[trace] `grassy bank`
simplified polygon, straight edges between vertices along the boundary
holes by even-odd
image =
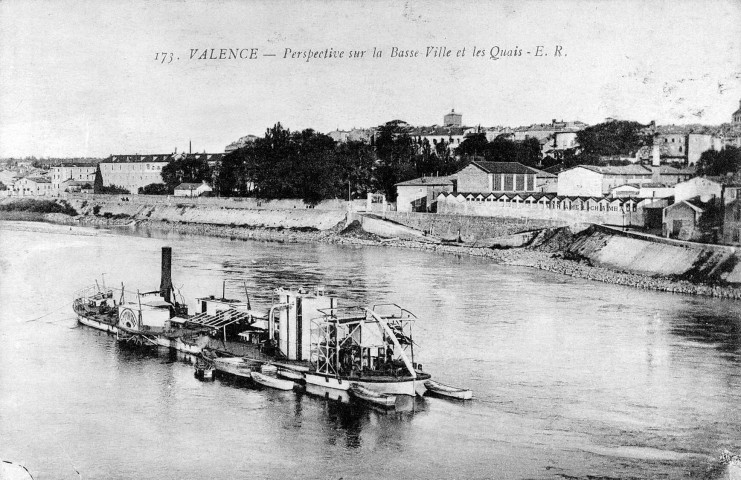
[[[25,198],[0,204],[0,212],[18,212],[44,214],[52,214],[57,213],[72,216],[77,216],[78,212],[65,200],[45,200]]]

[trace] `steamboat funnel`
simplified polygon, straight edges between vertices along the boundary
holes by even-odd
[[[171,293],[173,289],[171,276],[172,251],[171,247],[162,247],[161,274],[161,280],[159,290],[160,296],[164,299],[169,302],[171,301]]]

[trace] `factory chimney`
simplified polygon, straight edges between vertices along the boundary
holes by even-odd
[[[173,289],[171,277],[172,250],[171,247],[162,247],[161,274],[161,279],[159,291],[161,297],[166,301],[171,302],[172,300],[172,291]]]
[[[661,183],[660,163],[660,149],[659,145],[653,145],[652,150],[652,168],[651,166],[652,174],[652,183],[658,184]]]

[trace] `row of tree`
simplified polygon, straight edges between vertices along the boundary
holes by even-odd
[[[598,164],[603,156],[633,156],[639,148],[653,144],[653,139],[646,126],[636,122],[616,121],[591,126],[577,133],[578,148],[558,151],[554,157],[542,159],[540,142],[533,137],[519,142],[500,135],[489,142],[483,132],[469,135],[454,150],[446,140],[431,143],[425,138],[411,136],[406,122],[396,120],[380,125],[371,144],[354,141],[338,143],[328,136],[309,129],[291,132],[279,123],[267,130],[264,136],[225,156],[220,164],[212,168],[203,160],[188,156],[170,162],[162,171],[163,185],[154,184],[140,189],[140,193],[159,194],[171,193],[178,184],[186,182],[199,183],[204,180],[213,184],[215,194],[222,196],[254,196],[268,199],[301,198],[310,203],[332,198],[362,198],[369,192],[383,192],[389,200],[395,199],[397,183],[417,177],[453,174],[472,160],[519,162],[527,166],[542,168],[560,164],[565,167],[581,164]],[[741,170],[741,158],[737,148],[705,153],[700,161],[699,173],[712,175]]]

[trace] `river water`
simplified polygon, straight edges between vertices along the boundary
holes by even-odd
[[[726,474],[716,459],[724,449],[741,452],[741,303],[645,291],[581,280],[532,269],[499,266],[486,260],[388,248],[236,241],[127,230],[113,231],[17,222],[0,222],[0,458],[24,463],[36,478],[166,479],[321,478],[722,478]],[[173,281],[193,306],[195,296],[219,294],[226,279],[228,297],[243,297],[245,285],[254,303],[265,305],[273,288],[321,285],[353,302],[395,302],[406,306],[420,318],[415,327],[416,358],[439,381],[473,389],[475,398],[466,404],[420,397],[400,412],[388,413],[303,393],[266,390],[224,379],[199,382],[186,358],[165,351],[147,352],[118,347],[113,337],[77,324],[70,308],[74,292],[96,280],[144,291],[158,288],[161,246],[173,246]]]

